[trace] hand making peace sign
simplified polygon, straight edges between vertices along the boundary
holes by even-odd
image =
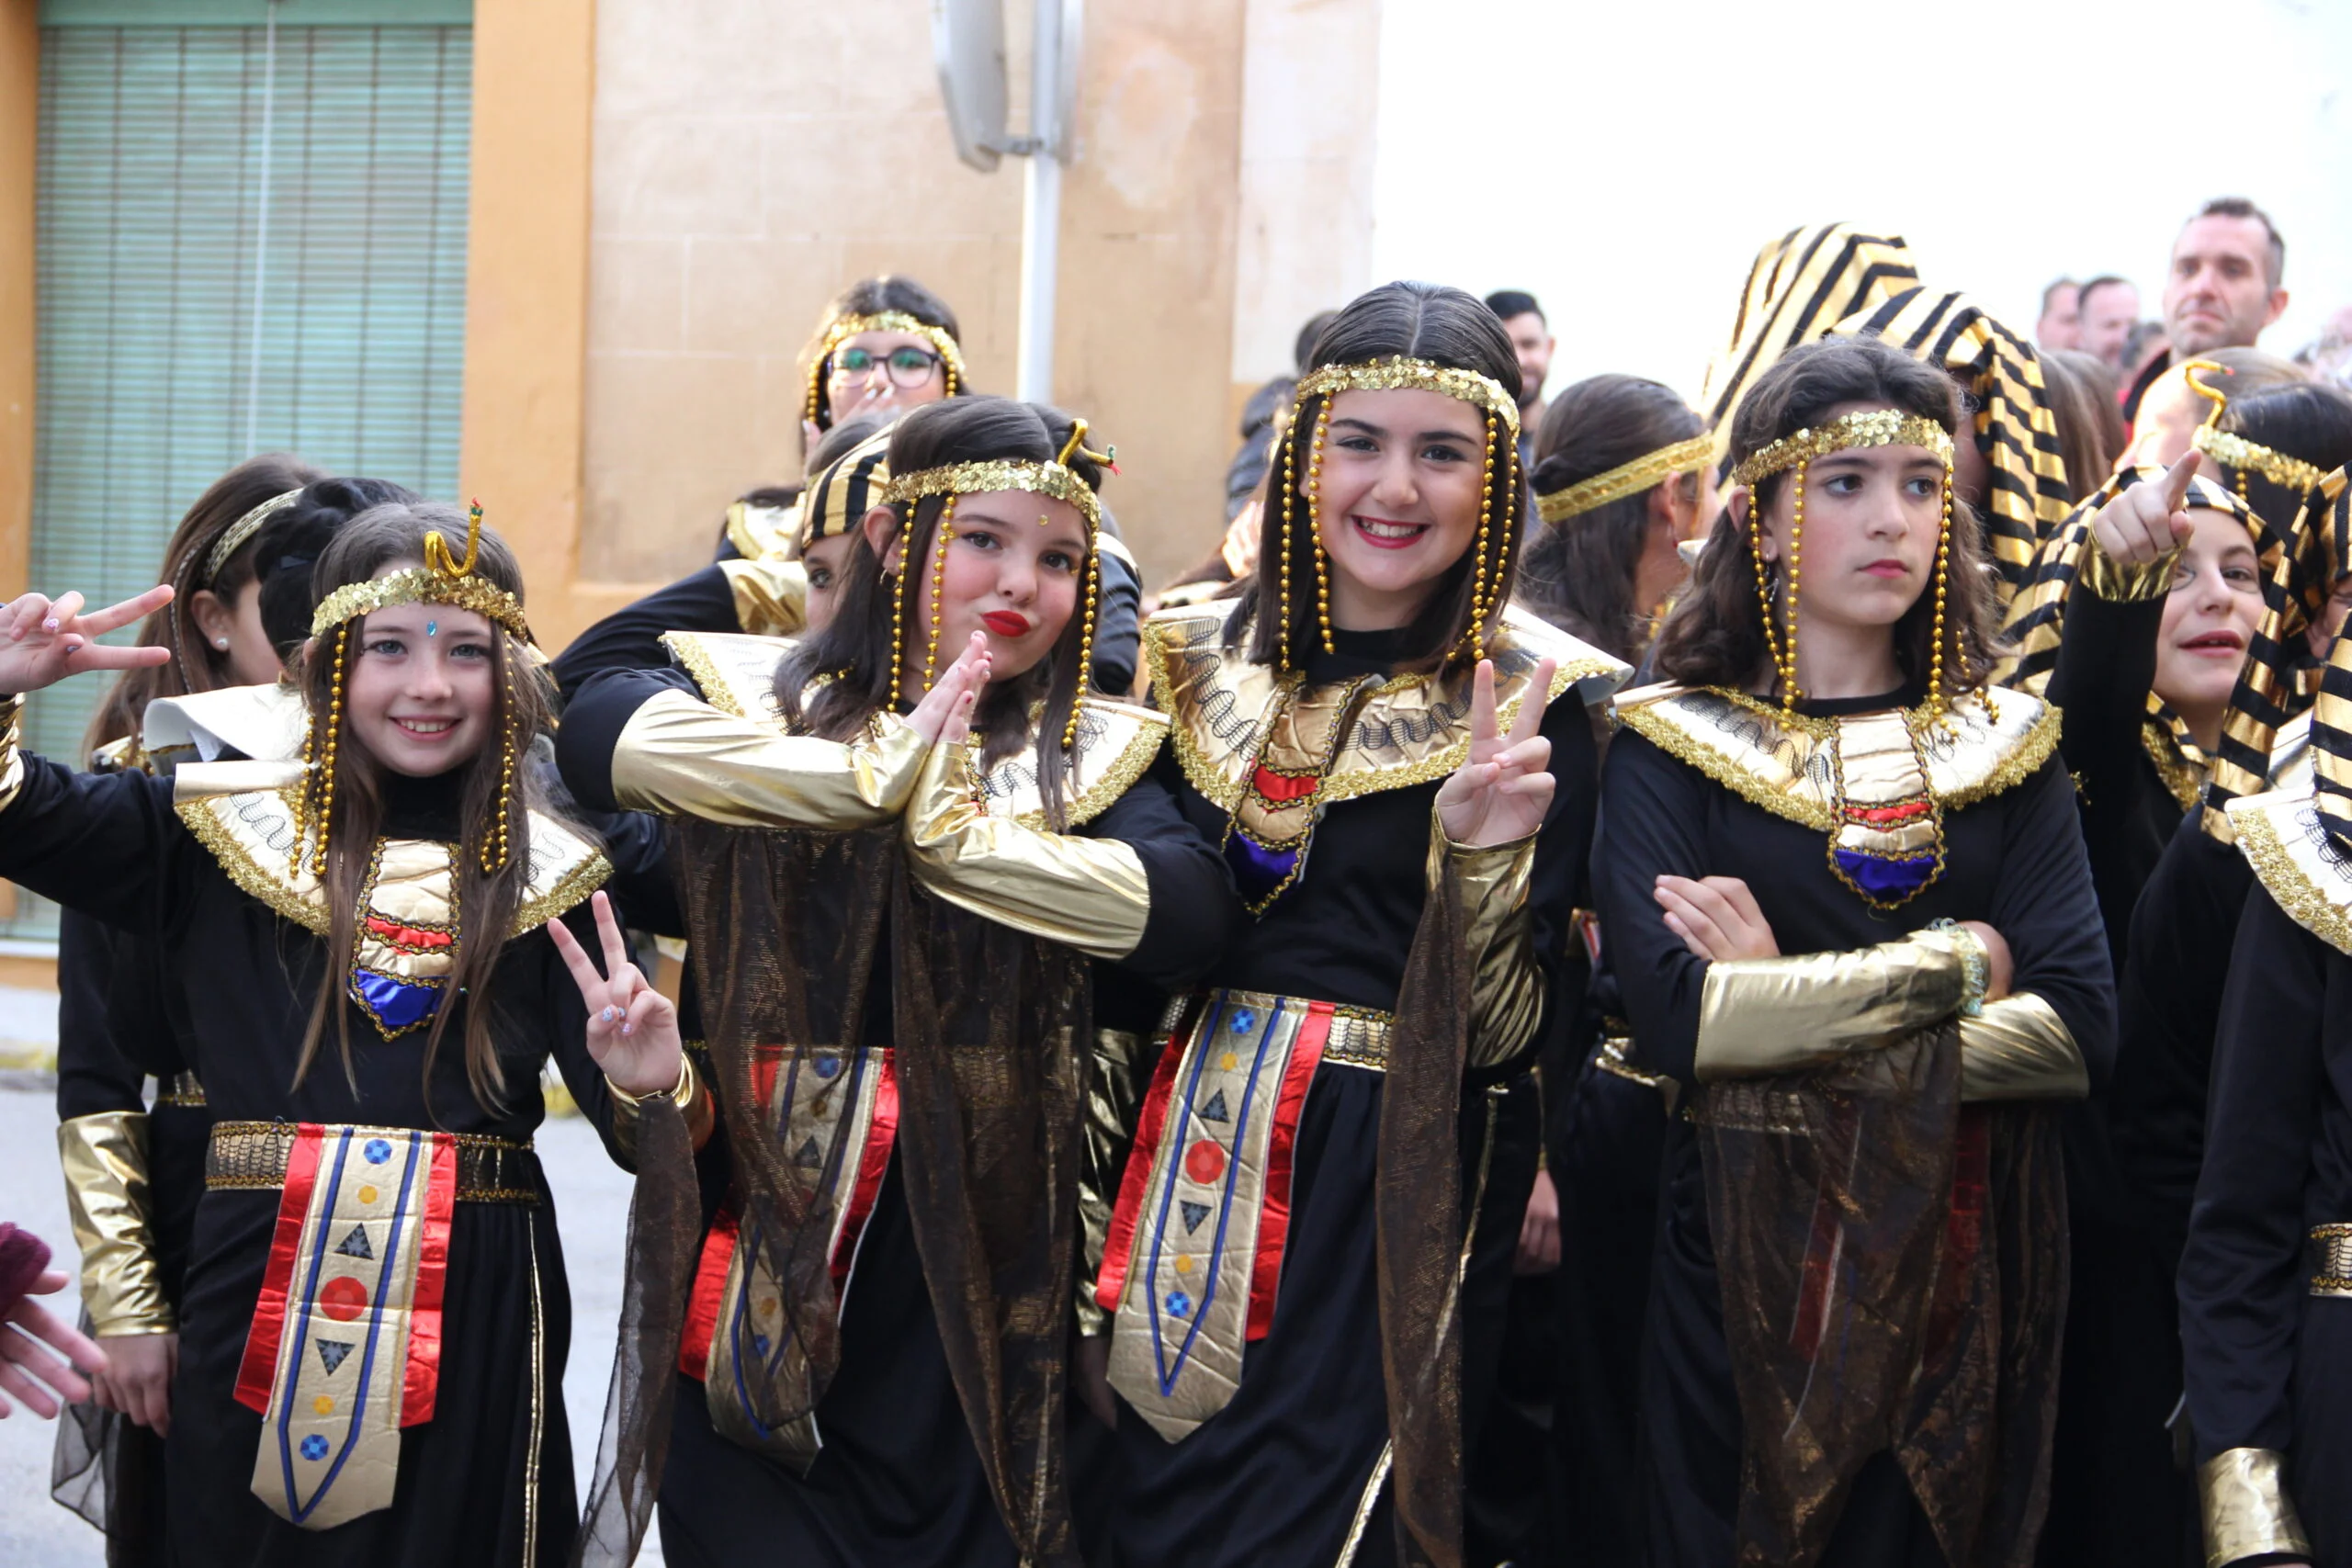
[[[1435,801],[1439,819],[1450,841],[1468,848],[1489,848],[1526,837],[1541,826],[1555,792],[1555,780],[1548,771],[1551,743],[1540,731],[1556,662],[1545,658],[1533,674],[1509,735],[1498,735],[1492,661],[1480,660],[1474,680],[1471,741],[1466,760],[1443,784]]]
[[[83,613],[84,596],[72,591],[54,601],[36,592],[25,593],[0,609],[0,692],[21,694],[43,689],[73,674],[90,670],[123,670],[166,663],[170,649],[161,646],[112,647],[97,643],[96,637],[141,619],[171,601],[174,590],[162,584],[132,598],[95,612]]]
[[[622,931],[606,895],[600,890],[591,897],[605,963],[603,975],[561,919],[550,920],[546,928],[579,987],[589,1013],[586,1039],[591,1057],[613,1084],[634,1097],[673,1090],[680,1081],[682,1044],[674,1004],[652,987],[630,961]]]

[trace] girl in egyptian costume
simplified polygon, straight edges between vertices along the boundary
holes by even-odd
[[[2054,756],[2056,716],[2030,695],[1986,691],[1996,644],[1975,515],[1952,496],[1953,392],[1945,376],[1882,344],[1854,338],[1793,349],[1749,389],[1734,421],[1734,492],[1653,655],[1668,684],[1625,698],[1605,771],[1593,879],[1639,1066],[1675,1078],[1690,1108],[1671,1124],[1643,1379],[1643,1452],[1651,1561],[1669,1564],[2022,1564],[2031,1562],[2045,1505],[2065,1274],[2064,1187],[2050,1101],[2081,1099],[2109,1062],[2113,997],[2068,782]]]
[[[1597,757],[1592,715],[1626,667],[1510,604],[1528,491],[1516,453],[1517,367],[1507,338],[1478,299],[1456,290],[1400,282],[1360,296],[1320,335],[1274,461],[1266,547],[1241,600],[1163,612],[1146,626],[1145,657],[1155,701],[1170,718],[1177,799],[1232,869],[1253,926],[1161,1024],[1143,1055],[1104,1076],[1123,1111],[1090,1202],[1109,1213],[1081,1355],[1107,1370],[1124,1470],[1111,1529],[1116,1561],[1134,1565],[1462,1561],[1462,1450],[1484,1376],[1463,1351],[1494,1345],[1533,1162],[1531,1143],[1515,1175],[1495,1169],[1499,1087],[1576,1009],[1584,969],[1561,963],[1589,841]]]
[[[979,396],[909,412],[888,434],[886,484],[870,481],[834,620],[805,643],[673,633],[677,671],[610,670],[584,682],[568,709],[558,756],[580,799],[668,817],[731,1181],[711,1222],[699,1224],[689,1164],[641,1165],[629,1286],[650,1326],[626,1352],[591,1530],[591,1561],[628,1562],[657,1492],[664,1552],[671,1562],[1075,1563],[1062,1438],[1090,1059],[1098,1033],[1148,1026],[1161,990],[1187,986],[1221,953],[1238,913],[1229,874],[1151,773],[1167,721],[1085,690],[1101,582],[1100,483],[1109,457],[1087,448],[1085,423],[1052,409]]]
[[[449,507],[388,505],[345,525],[317,564],[318,604],[300,681],[302,760],[183,763],[169,780],[137,772],[81,775],[18,749],[12,696],[0,782],[0,874],[157,946],[187,1066],[202,1078],[213,1123],[179,1307],[177,1373],[171,1391],[166,1529],[175,1550],[230,1560],[429,1565],[482,1558],[555,1565],[568,1559],[576,1517],[561,1385],[569,1302],[548,1196],[528,1141],[542,1113],[537,1076],[549,1057],[616,1153],[629,1146],[632,1090],[677,1085],[677,1061],[588,1022],[585,1003],[545,930],[572,919],[608,869],[589,840],[539,805],[519,761],[544,722],[512,555]],[[0,682],[24,694],[83,669],[154,665],[168,648],[106,649],[93,639],[166,603],[168,586],[100,612],[28,593],[11,605]]]

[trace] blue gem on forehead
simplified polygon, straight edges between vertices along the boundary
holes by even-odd
[[[429,620],[426,630],[428,638],[432,638],[437,636],[437,620]]]

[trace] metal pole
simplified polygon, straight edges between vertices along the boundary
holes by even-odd
[[[1062,164],[1058,150],[1066,145],[1062,99],[1062,0],[1035,0],[1031,94],[1031,137],[1039,144],[1026,160],[1017,379],[1017,396],[1025,401],[1050,402],[1052,399],[1058,231]]]

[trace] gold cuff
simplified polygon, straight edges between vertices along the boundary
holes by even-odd
[[[2284,1454],[2275,1450],[2239,1448],[2222,1451],[2199,1468],[2199,1482],[2208,1568],[2222,1568],[2250,1557],[2267,1554],[2311,1556],[2312,1549],[2283,1483]]]
[[[2105,551],[2094,531],[2082,558],[2080,582],[2090,593],[2109,603],[2133,604],[2163,599],[2170,591],[2184,547],[2176,546],[2149,563],[2119,563]]]
[[[1474,964],[1467,1066],[1491,1066],[1513,1057],[1532,1038],[1540,1018],[1544,987],[1533,953],[1528,897],[1536,839],[1534,834],[1497,846],[1478,848],[1453,843],[1446,835],[1432,808],[1430,848],[1426,871],[1432,894],[1442,877],[1458,887],[1465,921],[1465,938]]]
[[[805,631],[808,582],[805,566],[797,560],[732,558],[718,563],[731,588],[740,629],[746,634],[775,637],[795,637]]]
[[[1966,973],[1958,941],[1944,932],[1923,929],[1907,938],[1853,951],[1713,962],[1704,979],[1693,1066],[1697,1081],[1789,1073],[1821,1066],[1850,1053],[1877,1048],[1912,1031],[1952,1016],[1963,998]]]
[[[11,804],[22,788],[24,767],[20,747],[23,698],[17,694],[0,695],[0,811]]]
[[[633,1163],[636,1152],[636,1131],[644,1104],[666,1100],[673,1102],[685,1121],[692,1147],[699,1151],[707,1141],[715,1126],[715,1109],[708,1092],[702,1089],[691,1058],[682,1049],[678,1081],[672,1089],[643,1095],[632,1095],[607,1077],[606,1082],[611,1103],[614,1142]]]
[[[174,1332],[176,1317],[163,1292],[151,1231],[146,1112],[123,1111],[96,1113],[65,1120],[57,1130],[73,1231],[82,1255],[82,1299],[96,1335],[112,1337]]]
[[[1033,829],[987,814],[971,785],[966,746],[935,745],[922,766],[904,818],[910,870],[926,889],[956,906],[1019,931],[1108,960],[1124,958],[1140,943],[1150,911],[1149,886],[1140,857],[1125,842]]]
[[[846,831],[879,825],[902,811],[929,746],[895,716],[877,719],[877,734],[846,743],[782,734],[774,727],[728,715],[683,692],[663,691],[639,706],[623,728],[612,762],[612,791],[622,808],[695,817],[727,826]]]
[[[2023,992],[1984,1003],[1979,1013],[1960,1018],[1962,1102],[2067,1100],[2087,1099],[2090,1088],[2086,1065],[2071,1033],[2053,1008],[2039,996]]]
[[[1137,1077],[1146,1037],[1133,1032],[1097,1029],[1085,1103],[1086,1115],[1079,1178],[1079,1212],[1082,1235],[1080,1272],[1075,1291],[1079,1333],[1088,1337],[1109,1334],[1114,1315],[1096,1303],[1094,1292],[1131,1139],[1131,1128],[1145,1088]]]

